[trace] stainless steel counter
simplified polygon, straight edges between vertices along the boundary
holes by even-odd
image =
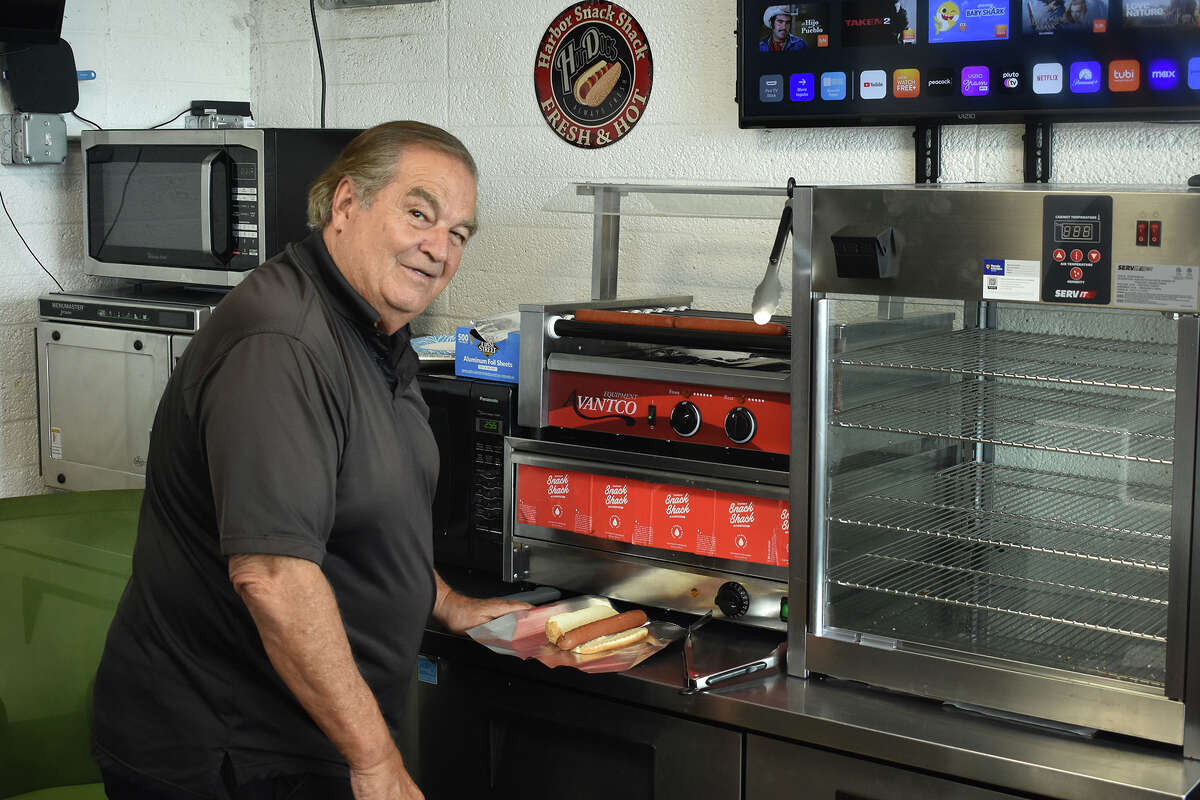
[[[826,679],[797,679],[781,673],[698,695],[683,696],[683,648],[676,643],[625,674],[590,675],[566,668],[550,670],[538,663],[499,656],[465,638],[428,629],[421,650],[426,656],[475,664],[488,669],[697,720],[705,721],[1011,792],[1077,800],[1141,800],[1200,797],[1200,761],[1185,760],[1176,750],[1127,739],[1094,739],[973,714],[932,701]],[[700,630],[709,652],[725,651],[731,664],[741,656],[764,657],[779,636],[721,623],[713,623]]]

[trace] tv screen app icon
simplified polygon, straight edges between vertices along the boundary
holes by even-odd
[[[1196,90],[1200,90],[1200,57],[1196,58],[1191,58],[1188,63],[1188,85],[1190,89]]]
[[[784,80],[782,75],[776,74],[760,75],[759,90],[760,102],[782,102],[784,95]]]
[[[956,76],[953,70],[946,68],[934,68],[926,71],[926,81],[925,90],[929,95],[938,96],[948,96],[953,94],[956,81]]]
[[[1020,65],[1011,65],[1001,69],[997,83],[999,91],[1006,94],[1016,94],[1023,91],[1026,78],[1024,68]]]
[[[859,96],[863,99],[881,99],[887,96],[887,73],[883,70],[866,70],[861,73],[858,83],[859,87]]]
[[[1032,82],[1035,93],[1040,95],[1055,94],[1061,93],[1063,86],[1063,71],[1062,64],[1055,62],[1051,63],[1039,63],[1034,66],[1032,76]]]
[[[791,100],[795,102],[805,102],[814,100],[816,96],[816,83],[814,73],[794,73],[790,76],[789,87],[789,95]]]
[[[1158,59],[1151,62],[1147,68],[1147,82],[1151,89],[1158,91],[1168,91],[1176,89],[1180,82],[1180,69],[1177,62],[1167,59]]]
[[[1100,92],[1102,84],[1102,68],[1099,62],[1094,61],[1072,62],[1070,70],[1070,92],[1079,94]]]
[[[821,75],[820,89],[821,99],[825,101],[840,101],[845,99],[847,94],[847,77],[845,72],[826,72]]]
[[[962,69],[961,76],[961,92],[963,96],[969,97],[986,96],[990,91],[990,69],[985,66],[967,66]]]
[[[1137,91],[1140,87],[1140,62],[1136,60],[1117,60],[1110,62],[1108,69],[1108,87],[1111,92],[1128,92]]]
[[[913,68],[899,69],[893,71],[893,95],[897,98],[915,98],[919,96],[921,91],[921,85],[920,70]]]

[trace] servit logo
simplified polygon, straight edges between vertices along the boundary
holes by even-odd
[[[1147,81],[1151,89],[1157,91],[1169,91],[1177,88],[1180,81],[1180,71],[1178,63],[1167,59],[1159,59],[1149,63],[1147,71]]]
[[[1140,63],[1136,60],[1118,60],[1110,62],[1108,70],[1108,87],[1111,92],[1128,92],[1137,91],[1140,87]]]

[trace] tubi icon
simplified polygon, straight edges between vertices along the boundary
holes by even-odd
[[[1128,92],[1137,91],[1140,87],[1140,63],[1136,60],[1118,60],[1110,62],[1108,69],[1108,87],[1111,92]]]

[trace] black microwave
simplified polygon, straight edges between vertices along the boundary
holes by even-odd
[[[306,234],[307,188],[359,131],[335,129],[215,129],[211,130],[145,130],[83,131],[81,137],[84,171],[85,273],[100,276],[216,286],[234,286],[252,269]]]
[[[430,411],[429,422],[439,446],[440,470],[433,511],[434,560],[439,568],[450,566],[478,570],[480,574],[503,580],[502,546],[503,532],[503,446],[505,436],[523,433],[516,423],[517,385],[458,377],[451,374],[421,373],[418,383]]]

